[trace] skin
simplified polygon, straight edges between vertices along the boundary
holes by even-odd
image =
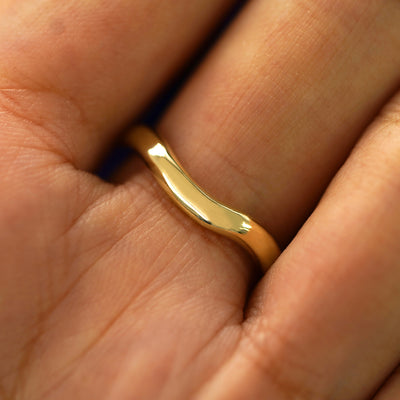
[[[218,40],[169,107],[157,128],[193,177],[216,198],[253,216],[278,240],[284,252],[263,278],[247,254],[234,244],[199,227],[171,204],[141,161],[134,159],[121,169],[113,182],[105,182],[91,173],[128,121],[135,120],[188,60],[234,3],[227,0],[104,1],[3,0],[0,5],[0,327],[0,399],[212,399],[391,400],[400,398],[398,366],[400,355],[400,94],[395,95],[400,82],[400,3],[396,0],[323,0],[305,1],[255,0],[247,4]]]

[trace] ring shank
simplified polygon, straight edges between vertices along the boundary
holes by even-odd
[[[203,226],[236,241],[248,250],[260,264],[264,272],[269,268],[280,254],[279,248],[272,236],[268,233],[258,224],[249,217],[222,204],[212,198],[195,183],[179,163],[167,145],[149,128],[145,126],[137,126],[128,132],[126,139],[127,143],[140,154],[153,173],[159,183],[170,197],[184,212]]]

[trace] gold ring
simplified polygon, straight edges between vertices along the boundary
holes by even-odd
[[[235,240],[250,252],[260,264],[264,272],[269,268],[280,254],[279,248],[272,236],[268,233],[258,224],[249,217],[218,202],[212,198],[193,182],[166,144],[152,130],[145,126],[137,126],[128,132],[126,140],[128,144],[140,154],[162,187],[179,208],[204,227]]]

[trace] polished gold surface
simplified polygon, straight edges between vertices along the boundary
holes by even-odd
[[[176,159],[171,151],[153,131],[144,126],[139,126],[132,129],[127,136],[127,143],[139,152],[161,185],[175,203],[191,217],[205,227],[235,240],[251,252],[261,265],[265,272],[280,254],[280,250],[273,238],[262,227],[247,216],[237,211],[231,209],[213,199],[195,184]]]

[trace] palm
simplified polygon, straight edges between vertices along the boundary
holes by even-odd
[[[164,2],[148,12],[141,1],[100,7],[95,2],[77,6],[78,12],[48,0],[39,17],[31,6],[7,1],[0,6],[4,20],[0,33],[5,43],[1,50],[1,146],[0,269],[0,361],[0,399],[118,399],[179,398],[368,399],[398,363],[400,323],[397,313],[400,287],[398,242],[400,214],[398,203],[398,137],[394,133],[397,110],[389,108],[383,119],[370,129],[313,214],[271,270],[252,291],[257,271],[245,254],[233,244],[196,226],[171,205],[141,162],[134,161],[119,174],[120,186],[105,182],[89,173],[117,130],[139,113],[229,5],[227,1]],[[361,11],[349,0],[341,10],[331,9],[321,0],[307,8],[298,5],[278,6],[273,10],[261,2],[248,6],[163,119],[159,128],[197,180],[222,200],[257,217],[285,246],[299,229],[367,124],[376,115],[398,80],[399,6],[393,1],[384,9],[372,2]],[[320,29],[340,41],[341,49],[320,39]],[[272,53],[261,51],[266,36],[273,47]],[[25,20],[32,20],[36,29],[26,28]],[[349,31],[346,20],[356,25]]]

